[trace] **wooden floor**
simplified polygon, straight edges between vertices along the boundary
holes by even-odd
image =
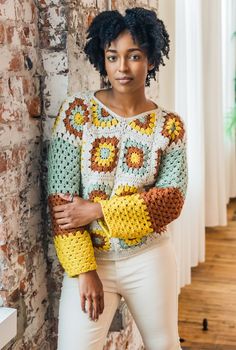
[[[228,227],[207,228],[206,239],[206,261],[192,269],[192,284],[182,288],[179,301],[179,329],[180,337],[184,339],[182,346],[183,350],[236,350],[236,200],[233,200],[228,207]],[[208,331],[202,331],[202,322],[205,317],[208,321]]]

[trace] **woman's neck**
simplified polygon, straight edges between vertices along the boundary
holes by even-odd
[[[156,105],[151,101],[147,99],[143,90],[136,91],[128,94],[122,93],[111,88],[112,89],[105,90],[97,96],[108,108],[114,111],[118,114],[127,117],[133,116],[152,109],[156,108]]]

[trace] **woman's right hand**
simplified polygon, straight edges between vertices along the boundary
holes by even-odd
[[[83,273],[81,273],[78,278],[79,278],[79,284],[81,304],[81,307],[83,311],[88,313],[89,318],[94,321],[98,321],[99,315],[103,313],[104,307],[104,297],[103,286],[101,281],[95,269],[94,271],[90,271]]]

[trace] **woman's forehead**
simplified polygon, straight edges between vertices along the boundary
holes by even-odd
[[[112,41],[111,42],[109,46],[108,44],[105,48],[105,51],[112,49],[117,50],[126,48],[127,49],[133,49],[137,48],[137,49],[141,50],[140,46],[138,44],[134,39],[129,31],[124,31],[120,33],[117,38]]]

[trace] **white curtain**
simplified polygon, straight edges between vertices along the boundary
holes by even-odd
[[[232,168],[232,151],[230,161],[226,162],[224,134],[224,101],[223,54],[225,44],[221,35],[224,21],[222,7],[222,3],[232,0],[214,0],[214,5],[212,0],[159,0],[159,15],[164,21],[171,36],[171,44],[174,48],[171,60],[163,69],[164,73],[160,72],[159,79],[160,89],[159,94],[160,104],[168,108],[172,108],[183,117],[186,125],[188,140],[189,183],[186,201],[181,217],[170,226],[179,264],[179,287],[191,282],[191,267],[205,260],[205,226],[226,225],[227,185],[227,172],[225,163]],[[171,83],[174,88],[174,94],[171,92],[169,99],[166,95],[166,87]],[[228,17],[233,14],[227,9]],[[174,30],[173,27],[173,12],[175,23]]]
[[[223,48],[222,39],[222,23],[221,0],[214,0],[214,7],[211,0],[202,0],[203,33],[202,37],[203,41],[203,52],[202,56],[203,60],[203,87],[202,91],[204,98],[204,116],[205,128],[206,184],[205,198],[206,202],[206,226],[226,225],[227,221],[226,216],[226,180],[225,163],[224,140],[224,124],[223,101],[223,86],[222,75],[223,69],[222,52]]]
[[[205,180],[204,176],[205,170],[204,135],[203,101],[202,90],[202,36],[201,9],[198,2],[194,0],[178,0],[176,3],[176,55],[175,62],[176,66],[175,75],[175,110],[185,119],[188,139],[188,154],[189,180],[188,189],[184,212],[179,225],[185,233],[183,243],[185,246],[186,237],[188,237],[189,243],[188,247],[190,256],[189,263],[184,271],[188,268],[190,272],[191,266],[196,266],[200,261],[204,261],[205,253],[205,230],[204,226],[205,222],[205,202],[204,198],[205,188]],[[180,254],[180,270],[182,273],[182,266],[186,264],[184,255]],[[190,280],[185,281],[183,275],[182,280],[182,285]],[[174,231],[176,237],[179,233]]]

